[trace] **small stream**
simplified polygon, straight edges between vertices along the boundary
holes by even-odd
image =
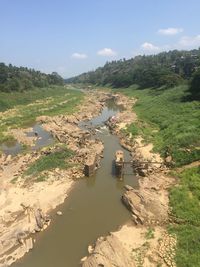
[[[130,160],[130,154],[120,146],[118,138],[110,134],[104,123],[109,117],[114,115],[120,110],[113,102],[109,102],[107,107],[104,108],[101,115],[86,123],[87,125],[96,126],[102,126],[98,132],[98,136],[104,143],[104,157],[101,161],[101,168],[96,172],[94,176],[77,181],[67,200],[55,210],[52,213],[53,222],[46,231],[39,233],[36,237],[37,241],[33,250],[24,256],[24,258],[12,265],[15,267],[76,267],[80,266],[80,259],[88,254],[87,249],[88,245],[94,243],[99,236],[106,235],[111,231],[115,231],[123,224],[130,220],[130,214],[121,202],[121,197],[124,191],[124,185],[128,184],[132,186],[137,186],[137,180],[132,173],[131,169],[127,168],[124,179],[120,181],[114,174],[113,161],[116,149],[124,150],[125,160]],[[56,210],[61,210],[63,214],[61,217],[56,215]]]

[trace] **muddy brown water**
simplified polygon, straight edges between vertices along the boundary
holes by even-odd
[[[88,244],[93,244],[99,236],[106,235],[111,231],[115,231],[123,224],[130,221],[130,214],[121,201],[121,197],[124,191],[124,185],[128,184],[133,186],[137,186],[137,179],[133,174],[131,169],[127,167],[124,177],[121,181],[115,177],[113,165],[113,158],[117,149],[121,149],[124,151],[126,160],[130,160],[130,154],[120,146],[118,138],[110,134],[107,128],[103,124],[109,117],[114,115],[118,112],[119,108],[111,102],[103,110],[101,115],[87,123],[94,126],[104,126],[98,130],[98,136],[104,143],[104,157],[101,161],[101,166],[95,174],[95,175],[89,178],[84,178],[76,182],[64,204],[60,205],[52,214],[52,222],[48,229],[41,233],[37,234],[36,239],[36,243],[32,251],[25,255],[25,257],[14,264],[13,267],[76,267],[80,266],[80,259],[88,254],[87,251]],[[57,210],[62,211],[63,215],[59,216],[55,215]]]

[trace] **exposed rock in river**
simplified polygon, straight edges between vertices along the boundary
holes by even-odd
[[[160,173],[155,173],[147,177],[140,179],[139,184],[139,189],[135,189],[130,187],[131,186],[126,187],[126,191],[122,197],[123,202],[133,214],[133,219],[136,224],[161,224],[165,223],[168,219],[168,191],[166,190],[172,182],[172,179],[166,176],[159,172]]]
[[[130,257],[130,255],[128,251],[124,248],[118,238],[112,235],[105,238],[99,238],[96,243],[93,251],[91,255],[87,256],[89,257],[83,262],[82,267],[95,267],[99,266],[104,267],[114,267],[118,266],[123,267],[135,267],[135,265]]]

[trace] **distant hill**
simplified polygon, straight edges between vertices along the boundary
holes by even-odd
[[[182,83],[190,79],[195,71],[200,67],[200,49],[197,49],[189,51],[181,51],[175,50],[167,52],[163,52],[157,55],[141,56],[137,56],[134,58],[126,60],[126,59],[119,60],[106,63],[103,67],[98,68],[94,71],[87,72],[80,75],[66,80],[67,83],[87,83],[99,85],[109,85],[117,88],[122,87],[127,87],[133,84],[136,84],[140,86],[140,88],[150,87],[154,87],[154,88],[162,86],[172,87]]]
[[[63,78],[60,76],[55,72],[51,74],[46,74],[39,71],[37,71],[33,69],[29,69],[25,67],[18,67],[11,65],[12,64],[7,65],[3,63],[0,63],[0,91],[6,92],[17,91],[21,91],[30,90],[34,88],[40,88],[45,87],[51,85],[62,85],[64,82]]]

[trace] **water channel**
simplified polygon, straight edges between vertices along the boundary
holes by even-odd
[[[93,126],[101,126],[98,136],[104,143],[104,157],[101,161],[101,167],[91,178],[84,178],[76,182],[75,185],[66,201],[51,213],[52,223],[46,231],[37,234],[36,239],[36,243],[32,251],[25,255],[25,257],[14,264],[13,267],[76,267],[80,266],[80,259],[88,254],[87,249],[88,245],[94,243],[99,236],[106,235],[111,231],[115,231],[123,224],[130,220],[130,214],[121,202],[121,197],[124,191],[124,185],[128,184],[132,186],[137,186],[137,180],[134,176],[131,169],[127,168],[123,180],[116,178],[113,171],[113,161],[116,149],[120,149],[124,151],[126,161],[131,159],[129,153],[120,146],[118,138],[110,134],[104,123],[109,117],[114,115],[119,111],[119,107],[112,103],[108,103],[108,106],[104,108],[101,115],[87,123]],[[56,210],[61,210],[64,216],[56,216]]]

